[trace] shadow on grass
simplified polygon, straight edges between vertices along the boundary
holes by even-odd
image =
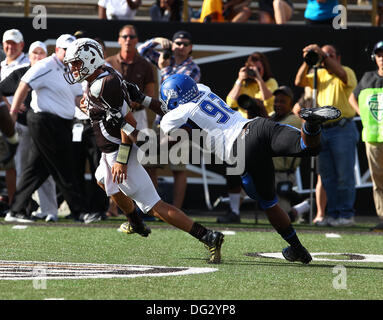
[[[275,261],[249,261],[251,260],[246,261],[226,259],[222,259],[221,263],[217,264],[213,264],[207,263],[207,259],[201,258],[180,258],[184,260],[202,261],[206,262],[208,266],[213,266],[238,265],[238,266],[242,265],[247,266],[251,265],[256,266],[281,267],[286,267],[309,268],[331,268],[331,269],[340,264],[344,265],[347,269],[364,270],[379,270],[379,271],[383,270],[383,267],[363,266],[348,266],[345,264],[349,263],[343,261],[338,263],[334,261],[334,264],[323,264],[319,262],[314,261],[309,264],[304,264],[297,262],[280,261],[276,261],[281,259],[274,258],[263,258]]]

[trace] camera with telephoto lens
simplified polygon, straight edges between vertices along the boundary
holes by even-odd
[[[172,50],[169,48],[165,49],[164,49],[163,53],[163,57],[166,61],[167,60],[172,56]]]
[[[238,105],[242,108],[246,110],[248,114],[248,118],[254,118],[258,116],[265,117],[265,110],[263,106],[263,102],[260,100],[251,97],[245,94],[241,94],[238,98],[237,101]]]
[[[322,62],[322,57],[317,53],[313,50],[309,50],[306,55],[305,54],[304,61],[310,66],[308,67],[312,67],[318,65]]]

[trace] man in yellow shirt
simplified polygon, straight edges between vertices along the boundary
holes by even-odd
[[[303,58],[307,57],[308,52],[315,52],[321,65],[317,72],[317,106],[333,105],[341,111],[341,118],[325,122],[322,126],[321,144],[322,149],[319,155],[319,172],[328,198],[327,211],[328,216],[321,225],[342,226],[352,226],[354,221],[355,183],[354,170],[356,151],[356,145],[359,139],[359,133],[352,119],[355,115],[355,111],[347,100],[357,84],[357,80],[354,71],[350,68],[341,64],[341,56],[337,48],[332,45],[325,45],[321,48],[316,44],[311,44],[303,48]],[[302,87],[308,86],[313,88],[313,74],[308,74],[310,66],[304,61],[296,74],[295,85]]]

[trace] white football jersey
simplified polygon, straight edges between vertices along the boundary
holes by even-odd
[[[242,117],[240,113],[232,109],[220,98],[210,90],[210,88],[202,84],[197,84],[199,90],[202,94],[195,99],[185,104],[181,105],[164,115],[161,121],[160,126],[164,133],[168,133],[179,128],[186,123],[191,124],[193,128],[199,128],[206,132],[212,141],[211,150],[213,152],[223,160],[227,160],[231,158],[233,144],[239,135],[244,125],[253,120]]]

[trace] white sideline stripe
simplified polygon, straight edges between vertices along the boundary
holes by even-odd
[[[226,235],[234,235],[237,233],[235,231],[227,230],[226,231],[222,231],[223,234]]]
[[[334,233],[327,233],[325,234],[326,238],[341,238],[341,235]]]
[[[25,229],[28,227],[24,225],[16,225],[11,228],[13,229],[17,229],[22,230],[20,229]]]

